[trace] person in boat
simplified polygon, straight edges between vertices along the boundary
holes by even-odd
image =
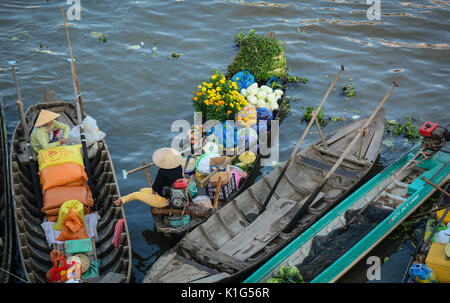
[[[131,193],[114,201],[115,206],[119,206],[128,202],[138,200],[147,204],[153,207],[162,208],[168,206],[170,203],[168,199],[169,197],[169,192],[163,188],[169,187],[170,188],[177,179],[183,178],[183,173],[181,164],[182,162],[181,154],[177,150],[165,147],[167,148],[161,148],[154,152],[152,159],[154,164],[159,168],[155,181],[151,188],[149,187],[140,189],[140,191]]]
[[[35,123],[34,128],[31,135],[31,142],[34,152],[37,154],[41,149],[45,149],[53,147],[60,146],[67,143],[67,138],[69,137],[70,127],[64,123],[54,120],[61,115],[47,110],[41,110],[37,119]]]

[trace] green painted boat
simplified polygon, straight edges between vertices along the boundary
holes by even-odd
[[[335,256],[335,261],[326,260],[331,263],[309,280],[304,281],[315,283],[324,283],[335,282],[370,251],[433,194],[436,189],[420,178],[424,177],[440,187],[450,179],[450,152],[442,150],[437,152],[434,156],[415,165],[406,165],[415,157],[420,147],[416,147],[378,174],[348,197],[273,257],[246,279],[243,283],[250,283],[265,282],[269,279],[276,277],[281,266],[297,266],[301,271],[303,263],[312,250],[315,238],[326,237],[334,231],[338,236],[333,240],[338,241],[347,231],[349,221],[345,218],[349,211],[357,214],[352,220],[363,212],[364,208],[370,204],[390,210],[388,215],[354,245],[340,255]],[[320,264],[312,264],[312,268],[320,268]],[[325,247],[330,247],[333,243],[327,243]]]

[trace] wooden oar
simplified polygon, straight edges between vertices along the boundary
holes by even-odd
[[[337,74],[334,80],[331,84],[329,88],[321,101],[321,102],[317,109],[312,113],[312,117],[302,135],[296,146],[291,154],[290,158],[288,160],[285,164],[276,181],[272,187],[260,211],[261,214],[266,208],[271,198],[280,182],[286,171],[291,162],[295,156],[299,148],[303,142],[310,129],[317,119],[318,114],[338,79],[342,71],[344,71],[344,66],[341,65],[340,69]]]
[[[127,175],[135,173],[144,169],[149,169],[147,168],[151,167],[155,165],[153,162],[148,164],[147,163],[142,165],[142,166],[136,168],[129,171],[123,170],[122,171],[124,180],[125,179],[127,179]]]
[[[37,174],[35,162],[36,160],[36,156],[32,147],[26,122],[23,105],[19,84],[17,78],[15,66],[14,67],[15,61],[10,62],[12,70],[18,98],[16,102],[21,123],[22,128],[26,142],[26,151],[28,156],[28,160],[31,172],[32,179],[33,183],[34,191],[37,203],[37,207],[40,211],[43,206],[42,194],[40,184],[40,180]],[[40,215],[43,217],[43,214]]]
[[[84,112],[84,108],[77,76],[71,45],[70,40],[68,28],[63,8],[61,8],[61,12],[63,17],[66,33],[68,45],[69,50],[71,59],[71,69],[74,88],[75,100],[77,114],[77,118],[80,130],[80,136],[82,147],[84,162],[85,170],[88,177],[88,184],[90,188],[92,193],[94,192],[94,186],[91,175],[90,166],[87,148],[85,134],[83,124],[82,124]],[[95,206],[97,210],[101,208],[96,201]]]
[[[397,82],[394,81],[394,84],[379,104],[375,110],[365,123],[361,128],[347,148],[325,177],[321,184],[310,194],[308,198],[293,218],[287,228],[290,229],[294,226],[305,211],[309,207],[320,192],[336,170],[348,155],[354,146],[365,130],[370,124],[378,112],[391,94],[395,87],[399,86]]]

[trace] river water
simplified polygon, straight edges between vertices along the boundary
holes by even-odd
[[[326,117],[343,117],[347,121],[329,122],[323,132],[328,133],[350,121],[370,114],[396,80],[399,84],[385,105],[388,120],[400,120],[410,114],[417,118],[416,125],[428,120],[443,124],[448,123],[450,52],[450,1],[420,0],[412,2],[380,1],[379,20],[368,20],[367,10],[372,6],[363,1],[335,0],[262,2],[234,0],[196,1],[190,0],[152,1],[148,0],[96,1],[81,0],[80,20],[69,21],[71,41],[86,111],[96,119],[101,130],[105,132],[122,194],[126,194],[147,185],[145,175],[141,172],[122,179],[122,171],[140,166],[142,161],[151,161],[151,155],[156,149],[169,145],[176,132],[171,133],[171,123],[179,118],[193,121],[192,90],[217,70],[224,73],[238,52],[233,37],[241,30],[255,29],[258,34],[273,30],[285,44],[285,55],[292,75],[307,79],[306,83],[290,83],[286,95],[290,99],[291,110],[280,129],[280,161],[286,160],[306,126],[300,122],[304,112],[304,107],[318,105],[342,63],[346,68],[323,107]],[[1,0],[0,5],[0,90],[5,106],[9,138],[19,120],[15,105],[16,92],[8,61],[15,60],[25,108],[40,101],[44,89],[52,89],[61,100],[74,100],[67,44],[60,8],[70,9],[64,0]],[[155,232],[149,207],[136,201],[125,206],[133,251],[133,279],[139,283],[157,257],[173,245]],[[387,137],[380,159],[379,170],[412,146],[400,137],[392,141]],[[350,99],[341,95],[341,87],[350,83],[355,88],[356,96]],[[303,144],[308,145],[319,137],[315,129]],[[261,174],[267,173],[272,167],[263,167]],[[172,52],[182,55],[177,58],[171,56]]]

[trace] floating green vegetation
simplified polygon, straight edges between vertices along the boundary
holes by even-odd
[[[354,98],[356,95],[355,89],[352,84],[352,79],[349,79],[349,83],[344,84],[344,86],[342,88],[342,94],[348,97],[350,97]]]
[[[101,42],[105,43],[107,42],[107,38],[108,36],[109,35],[98,32],[91,32],[91,36],[95,37],[99,40],[97,41],[103,41]]]
[[[263,35],[257,35],[253,29],[248,34],[240,32],[236,35],[235,40],[240,46],[240,50],[232,64],[228,67],[227,74],[228,78],[241,71],[248,70],[254,75],[256,82],[263,82],[267,81],[274,76],[285,80],[287,73],[286,68],[287,70],[286,60],[283,53],[283,48],[278,39],[275,38],[273,34]]]
[[[420,139],[421,137],[419,132],[419,128],[415,125],[413,124],[413,120],[411,115],[409,115],[405,117],[405,122],[403,123],[398,122],[394,120],[386,121],[385,125],[385,129],[387,133],[391,135],[393,137],[397,137],[401,135],[408,139],[409,141],[413,141],[414,142]]]
[[[174,52],[173,50],[171,53],[171,57],[176,58],[178,58],[182,56],[182,54]]]
[[[311,121],[313,112],[317,110],[317,106],[311,107],[310,105],[308,108],[307,106],[304,115],[302,119],[302,122],[309,122]],[[327,125],[328,123],[328,122],[325,118],[324,112],[321,108],[317,116],[317,119],[319,123],[319,125],[323,127]],[[300,107],[303,109],[304,109],[304,107]]]

